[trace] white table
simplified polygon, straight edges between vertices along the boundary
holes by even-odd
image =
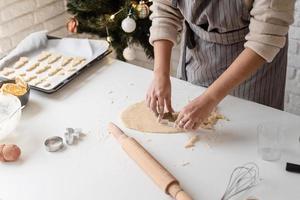
[[[152,78],[151,71],[108,58],[87,71],[59,92],[49,95],[36,92],[32,92],[30,102],[24,111],[22,120],[16,131],[16,135],[1,142],[10,142],[18,144],[22,149],[22,159],[16,163],[10,163],[0,164],[0,200],[81,200],[85,199],[112,200],[164,200],[171,199],[158,189],[152,182],[124,152],[114,138],[108,135],[106,128],[108,122],[113,121],[121,125],[118,114],[127,106],[143,99],[147,88]],[[253,195],[264,200],[296,200],[300,199],[300,174],[289,173],[284,170],[286,161],[300,163],[300,145],[298,141],[300,134],[300,118],[294,115],[233,97],[228,97],[220,104],[220,112],[231,120],[228,122],[222,121],[217,128],[217,137],[202,133],[202,142],[198,143],[194,149],[185,149],[184,145],[188,139],[187,134],[166,135],[162,134],[144,134],[126,129],[127,133],[134,137],[177,177],[187,192],[193,196],[195,200],[219,200],[223,194],[232,170],[236,167],[250,161],[256,162],[259,166],[262,180],[259,185],[242,197]],[[274,121],[274,123],[284,123],[287,142],[282,160],[278,162],[268,162],[261,160],[257,153],[256,136],[257,125],[264,121]],[[67,147],[63,152],[50,153],[45,150],[43,144],[45,138],[55,135],[62,136],[66,127],[79,127],[89,134],[79,144]],[[200,94],[204,89],[173,78],[172,83],[174,108],[179,109],[186,104],[188,100]],[[186,162],[190,162],[188,166],[182,166]]]

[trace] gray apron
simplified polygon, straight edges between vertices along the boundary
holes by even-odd
[[[249,31],[250,15],[250,11],[246,6],[243,0],[173,0],[172,5],[180,10],[185,19],[183,32],[182,36],[180,65],[178,69],[178,77],[194,84],[206,87],[210,86],[231,64],[244,49],[245,37]],[[280,51],[271,63],[266,63],[255,73],[247,80],[232,91],[231,95],[283,110],[284,105],[285,81],[286,76],[287,56],[287,49],[288,43]]]

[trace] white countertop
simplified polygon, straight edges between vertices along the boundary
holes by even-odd
[[[0,163],[0,200],[81,200],[85,199],[112,200],[166,200],[170,199],[153,183],[123,151],[115,139],[108,135],[106,128],[108,122],[113,121],[121,125],[119,118],[120,112],[129,105],[143,99],[152,78],[151,71],[122,62],[107,58],[87,71],[60,91],[52,95],[48,95],[32,91],[30,102],[23,112],[22,120],[14,135],[1,143],[8,142],[18,144],[22,150],[22,159],[15,163]],[[300,144],[298,140],[300,133],[300,117],[233,97],[227,97],[220,105],[219,111],[231,120],[229,122],[223,121],[218,125],[216,134],[208,133],[201,133],[202,141],[198,143],[194,149],[185,149],[184,145],[188,139],[187,134],[145,134],[125,129],[127,133],[135,138],[159,160],[180,181],[183,188],[196,200],[220,200],[225,190],[230,174],[234,168],[247,162],[253,161],[257,163],[260,169],[261,183],[242,197],[247,197],[251,195],[264,200],[300,200],[300,174],[289,173],[284,170],[286,161],[300,163]],[[286,142],[284,151],[281,161],[275,162],[262,161],[257,153],[256,136],[256,129],[258,124],[265,121],[272,121],[276,123],[282,123],[285,128]],[[63,152],[51,153],[46,151],[43,145],[44,141],[47,137],[56,135],[63,136],[66,127],[82,128],[88,135],[76,145],[67,147]],[[204,89],[173,78],[172,83],[174,108],[178,110],[194,97],[202,93]],[[190,162],[188,166],[182,166],[186,162]]]

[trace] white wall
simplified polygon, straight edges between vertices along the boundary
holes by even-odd
[[[68,16],[66,12],[64,0],[0,0],[0,55],[8,51],[18,44],[22,39],[30,33],[40,30],[48,29],[51,35],[61,36],[65,36],[67,33],[65,26]]]
[[[296,0],[295,13],[295,19],[294,24],[290,27],[289,36],[289,44],[288,65],[287,83],[286,88],[286,105],[285,107],[287,111],[300,115],[300,0]]]

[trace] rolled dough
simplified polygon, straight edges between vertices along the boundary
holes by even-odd
[[[183,132],[183,130],[171,127],[161,124],[157,122],[157,118],[153,112],[149,109],[144,101],[132,105],[122,112],[121,117],[121,119],[126,127],[132,129],[144,132],[157,133],[174,133]]]
[[[121,119],[126,127],[132,129],[144,132],[157,133],[175,133],[184,132],[184,130],[167,126],[167,125],[157,122],[157,118],[154,114],[147,106],[145,102],[144,101],[132,105],[122,112],[121,117]],[[223,115],[219,114],[215,111],[213,111],[209,117],[200,125],[200,128],[207,129],[214,129],[214,125],[216,124],[219,119],[226,119]]]

